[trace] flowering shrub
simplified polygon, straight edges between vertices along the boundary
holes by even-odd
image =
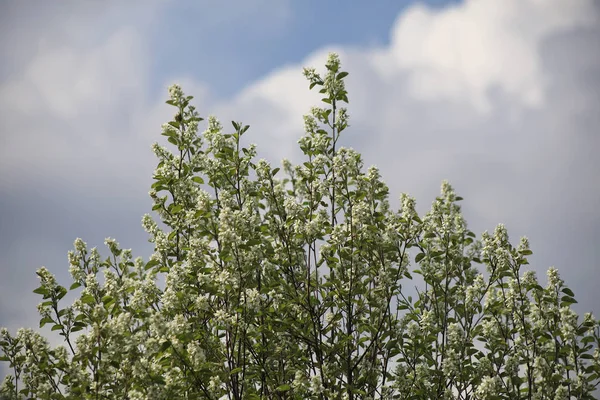
[[[460,213],[459,198],[446,182],[428,214],[418,216],[413,198],[403,194],[399,211],[390,209],[387,187],[376,168],[364,169],[360,154],[338,144],[340,135],[348,126],[348,113],[339,105],[349,102],[338,57],[331,53],[324,78],[312,69],[304,69],[311,88],[319,87],[325,108],[315,108],[304,118],[306,134],[298,143],[307,160],[299,166],[283,161],[283,171],[256,157],[255,146],[243,147],[240,140],[249,127],[233,122],[234,133],[225,134],[220,123],[211,116],[206,132],[199,134],[200,117],[179,86],[170,87],[168,103],[176,108],[176,117],[161,129],[175,151],[155,144],[153,150],[159,160],[150,194],[161,225],[147,214],[142,222],[156,249],[147,263],[111,239],[105,241],[111,256],[103,260],[98,250],[77,239],[69,257],[72,290],[81,290],[75,303],[64,307],[61,302],[67,291],[45,267],[38,270],[41,326],[48,324],[64,338],[64,345],[52,349],[47,339],[30,329],[20,329],[14,337],[4,328],[0,335],[0,357],[10,364],[11,374],[5,378],[1,391],[3,398],[79,399],[591,399],[600,379],[600,323],[589,314],[580,320],[570,306],[577,301],[554,269],[548,271],[548,284],[543,288],[532,271],[521,273],[531,251],[525,238],[514,248],[503,226],[477,240]],[[421,274],[423,282],[414,299],[401,289],[411,283],[412,274]],[[483,274],[475,266],[486,266]]]

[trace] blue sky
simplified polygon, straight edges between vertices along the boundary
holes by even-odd
[[[194,97],[201,115],[215,114],[227,128],[232,118],[251,125],[248,135],[264,156],[277,163],[285,156],[297,160],[296,142],[302,134],[302,117],[319,98],[309,91],[301,72],[304,65],[322,68],[329,50],[338,50],[348,75],[351,125],[342,141],[364,154],[365,165],[377,164],[390,188],[393,202],[403,191],[415,196],[421,213],[428,208],[446,178],[465,199],[462,207],[472,230],[479,234],[505,222],[514,243],[523,235],[529,236],[534,254],[530,264],[544,283],[546,268],[556,266],[576,294],[578,311],[600,310],[599,280],[600,232],[600,133],[600,10],[596,0],[514,0],[330,2],[273,0],[241,1],[69,1],[0,1],[0,205],[0,327],[37,326],[36,268],[45,265],[68,285],[67,253],[76,237],[102,249],[104,237],[113,237],[136,255],[148,256],[152,251],[139,221],[152,207],[147,194],[156,162],[150,151],[151,143],[160,139],[160,126],[172,116],[165,103],[167,85],[178,81]]]
[[[253,16],[241,15],[233,20],[234,29],[218,29],[218,40],[203,40],[197,37],[198,28],[195,23],[196,16],[188,11],[195,7],[188,2],[188,6],[170,8],[167,12],[167,18],[160,20],[159,29],[152,29],[153,50],[160,54],[181,57],[182,65],[172,65],[169,56],[155,61],[155,73],[160,74],[165,71],[187,73],[189,65],[199,64],[199,76],[211,77],[210,81],[218,95],[224,96],[232,94],[246,84],[267,74],[275,67],[291,63],[298,63],[307,55],[320,47],[334,44],[356,46],[388,43],[390,29],[400,11],[411,5],[412,1],[385,0],[369,3],[363,2],[352,4],[341,1],[326,2],[310,0],[306,1],[287,2],[287,6],[275,13],[275,18],[265,24],[255,24]],[[434,7],[441,7],[456,1],[430,0],[425,3]],[[186,38],[182,43],[190,43],[192,51],[179,54],[180,45],[175,44]],[[218,54],[219,62],[209,63],[203,55]],[[258,6],[255,12],[260,15],[271,11]],[[170,22],[175,20],[183,22],[175,26]],[[214,30],[213,24],[208,24],[207,30]]]

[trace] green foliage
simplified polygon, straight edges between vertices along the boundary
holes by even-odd
[[[177,110],[173,121],[163,125],[163,133],[175,151],[156,145],[152,147],[159,160],[150,194],[164,230],[147,214],[142,222],[156,248],[149,261],[135,260],[112,239],[105,240],[111,255],[105,260],[79,238],[69,256],[73,281],[69,290],[82,290],[74,305],[63,307],[60,302],[67,292],[45,268],[39,269],[40,327],[48,324],[63,337],[66,345],[51,349],[46,339],[28,328],[12,336],[4,329],[0,338],[0,360],[9,362],[11,371],[1,391],[5,398],[80,399],[206,398],[212,399],[591,399],[600,379],[600,324],[588,313],[581,321],[570,307],[577,301],[553,268],[548,273],[548,284],[542,288],[533,273],[521,271],[531,253],[526,238],[513,248],[503,225],[480,240],[468,229],[457,204],[461,199],[446,182],[428,214],[418,216],[413,198],[402,194],[400,210],[393,212],[388,201],[388,189],[376,168],[364,170],[361,155],[338,145],[340,134],[349,127],[347,110],[340,105],[349,102],[338,57],[331,54],[323,77],[311,69],[304,69],[311,89],[318,88],[326,108],[313,108],[305,118],[306,135],[298,141],[306,162],[297,166],[283,160],[284,178],[276,178],[281,169],[256,158],[255,146],[243,147],[240,140],[249,127],[233,121],[233,133],[225,133],[216,118],[209,118],[206,132],[198,134],[201,118],[178,86],[171,87],[169,104]],[[411,286],[412,273],[420,275],[423,282],[414,299],[402,288]],[[486,267],[486,275],[477,272],[477,264]]]

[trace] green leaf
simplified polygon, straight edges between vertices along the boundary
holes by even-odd
[[[33,289],[33,293],[39,294],[44,296],[45,299],[48,294],[49,294],[48,290],[45,288],[40,286],[34,290]]]
[[[415,262],[419,262],[424,258],[426,254],[424,253],[419,253],[415,258]]]
[[[81,297],[81,302],[85,304],[91,304],[95,303],[95,301],[94,297],[90,294],[87,294]]]
[[[56,288],[56,292],[57,294],[58,300],[62,299],[67,293],[68,292],[67,289],[61,286],[59,286]]]
[[[578,303],[574,298],[564,295],[561,299],[561,307],[565,306],[563,305],[568,305]]]
[[[168,349],[171,345],[171,342],[169,340],[165,340],[161,345],[160,347],[160,351],[163,352]]]
[[[566,287],[562,289],[561,292],[569,296],[574,297],[574,294],[572,290],[568,288],[566,288]]]
[[[344,78],[348,75],[348,72],[343,71],[338,74],[337,73],[336,79],[340,80]]]
[[[283,384],[285,385],[281,385],[276,388],[276,391],[281,392],[289,391],[291,388],[291,386],[287,384]]]

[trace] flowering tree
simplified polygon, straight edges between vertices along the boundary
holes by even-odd
[[[446,182],[428,214],[418,216],[413,198],[402,194],[400,210],[390,210],[387,188],[376,168],[365,170],[358,152],[338,146],[340,135],[348,126],[348,114],[341,104],[349,102],[338,57],[331,53],[324,78],[312,69],[304,69],[311,88],[319,87],[325,105],[304,117],[306,134],[298,143],[307,160],[299,166],[283,161],[284,178],[275,178],[281,170],[255,158],[255,146],[243,147],[240,140],[249,127],[233,122],[234,132],[226,135],[217,119],[209,118],[207,131],[199,135],[199,115],[178,86],[171,87],[169,104],[177,108],[174,120],[164,125],[162,133],[175,148],[174,153],[157,144],[152,148],[159,160],[150,194],[160,225],[148,214],[142,220],[156,251],[146,263],[111,239],[105,241],[111,255],[103,261],[98,250],[77,239],[69,256],[72,289],[81,291],[74,304],[64,307],[60,304],[67,291],[45,267],[36,271],[42,284],[34,291],[42,296],[40,327],[48,324],[64,338],[64,345],[52,349],[47,339],[30,329],[20,329],[14,337],[4,328],[0,335],[0,358],[11,366],[0,392],[4,398],[73,399],[529,399],[591,399],[600,381],[600,323],[587,313],[581,321],[570,306],[577,301],[553,268],[548,271],[548,284],[542,288],[532,271],[521,272],[531,252],[526,238],[513,248],[503,226],[477,240],[460,213],[459,198]],[[414,299],[402,289],[411,283],[412,273],[423,277]],[[485,266],[486,274],[478,273],[477,264]]]

